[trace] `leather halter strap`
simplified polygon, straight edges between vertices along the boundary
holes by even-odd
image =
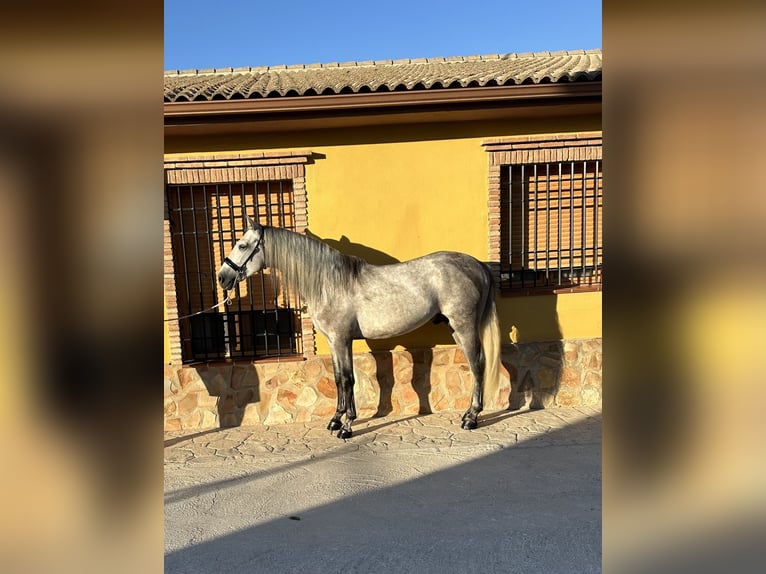
[[[252,251],[249,256],[245,259],[241,265],[238,265],[231,260],[227,256],[222,262],[227,265],[239,275],[237,276],[244,276],[246,266],[254,256],[260,249],[260,246],[262,242],[262,237],[256,242],[254,247]]]

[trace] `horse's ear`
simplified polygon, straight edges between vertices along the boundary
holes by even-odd
[[[248,215],[246,215],[247,229],[251,230],[255,230],[261,227],[258,223],[257,223]]]

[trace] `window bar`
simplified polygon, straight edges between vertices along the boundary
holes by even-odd
[[[182,191],[181,185],[175,188],[178,199],[178,220],[180,224],[180,230],[178,236],[181,243],[181,251],[183,260],[184,278],[184,289],[186,292],[186,309],[185,314],[190,314],[194,310],[192,306],[191,286],[189,280],[189,266],[188,255],[186,252],[186,227],[184,224],[184,199],[185,195]],[[185,330],[185,335],[184,340],[192,344],[191,322],[188,318],[182,320]]]
[[[537,164],[533,164],[534,193],[533,216],[534,217],[533,224],[533,243],[531,251],[534,253],[534,264],[533,287],[537,287],[537,268],[538,270],[537,259],[538,254],[537,247],[537,205],[539,189],[538,190],[537,168]],[[531,194],[531,189],[529,193]]]
[[[262,293],[262,302],[264,317],[264,332],[265,352],[267,356],[270,355],[268,331],[268,317],[269,313],[267,305],[265,283],[265,279],[263,273],[261,273]],[[267,224],[272,227],[273,225],[271,194],[271,182],[267,180],[265,183],[266,214]],[[271,283],[275,296],[275,313],[278,306],[276,300],[276,275],[271,275]],[[270,272],[275,273],[273,269]]]
[[[574,171],[575,161],[570,161],[570,169],[569,194],[570,198],[569,207],[570,205],[569,214],[570,223],[569,230],[570,239],[569,242],[569,265],[570,269],[569,274],[569,278],[570,286],[573,280],[574,256],[574,223],[574,184],[575,176]]]
[[[551,208],[550,203],[550,163],[546,163],[545,208],[546,237],[545,244],[545,286],[549,288],[550,284],[549,270],[550,264],[549,260],[550,258],[550,212]]]
[[[279,187],[279,194],[278,192],[279,200],[279,212],[278,216],[280,220],[280,227],[287,228],[285,215],[284,202],[284,196],[283,181],[279,179],[278,183]]]
[[[599,160],[595,160],[594,183],[594,213],[593,234],[594,238],[593,245],[593,256],[594,274],[598,273],[599,263],[598,244],[599,246],[598,225],[598,216],[599,204],[601,197],[600,191],[601,189],[599,178]],[[599,282],[600,278],[596,277]]]
[[[254,314],[252,312],[248,314],[246,319],[244,314],[239,313],[240,329],[240,357],[249,353],[251,348],[254,349],[255,329]],[[247,207],[245,186],[245,182],[240,182],[240,203],[244,222],[249,214],[247,211]],[[248,295],[249,309],[253,310],[252,280],[248,277],[247,289]],[[248,332],[252,341],[252,346],[246,344],[245,337]],[[243,323],[249,323],[249,330],[244,328]],[[230,187],[235,186],[231,182]]]
[[[221,261],[225,259],[231,249],[231,242],[227,240],[226,233],[223,226],[224,218],[223,212],[225,207],[221,204],[221,197],[225,192],[222,185],[218,184],[215,187],[215,197],[216,207],[215,212],[218,223],[218,250]],[[233,330],[227,331],[226,336],[226,344],[229,349],[229,356],[233,356],[237,347],[237,338],[236,325]],[[227,307],[224,311],[225,322],[229,323],[229,318],[230,314]],[[232,312],[231,317],[235,316]]]
[[[235,329],[235,337],[239,344],[240,353],[244,352],[242,344],[242,338],[243,332],[241,323],[242,321],[242,303],[240,282],[235,285],[237,304],[237,312],[236,316],[238,320]],[[235,224],[234,209],[234,204],[232,183],[226,184],[228,198],[229,216],[230,232],[233,245],[236,240],[238,232],[238,228]]]
[[[190,191],[192,222],[192,232],[194,248],[194,252],[196,264],[199,301],[199,311],[205,308],[203,295],[202,278],[202,273],[199,249],[197,226],[197,215],[193,188],[190,186]]]
[[[509,277],[509,287],[513,288],[513,251],[514,247],[513,242],[513,211],[514,189],[514,178],[515,166],[509,166],[509,179],[508,183],[509,187],[508,194],[509,202],[508,200],[509,210],[508,241],[509,247],[508,251]]]
[[[247,354],[248,350],[247,343],[247,318],[246,313],[243,313],[243,304],[245,291],[250,292],[250,279],[248,278],[243,281],[239,282],[237,286],[237,310],[235,316],[235,335],[238,345],[237,356],[241,357]],[[238,237],[246,230],[245,215],[241,205],[236,203],[238,196],[235,182],[228,182],[226,186],[230,200],[230,214],[233,219],[232,226],[232,238],[236,245]],[[242,227],[240,227],[239,221],[236,216],[236,211],[239,207],[242,223]]]
[[[230,357],[234,355],[237,347],[236,342],[236,328],[231,332],[230,314],[227,305],[223,305],[222,317],[224,332],[224,357]],[[221,263],[225,257],[224,251],[225,247],[220,208],[220,194],[221,196],[220,184],[214,184],[216,203],[215,214],[218,220],[218,241]],[[210,216],[211,237],[212,239],[212,222],[214,216],[212,212]],[[214,253],[211,253],[212,259],[211,261],[215,261]],[[216,280],[214,275],[214,289]]]
[[[300,294],[296,292],[292,293],[288,292],[289,302],[289,307],[295,310],[290,316],[291,322],[291,329],[289,339],[291,353],[298,354],[302,346],[301,312],[300,311]],[[288,199],[292,201],[292,205],[294,206],[294,191],[293,180],[290,180],[287,190],[283,192],[282,197],[283,204],[282,211],[286,227],[287,221],[285,206],[285,200]],[[294,207],[291,209],[291,221],[289,227],[291,231],[296,231],[295,220],[296,215]],[[300,343],[298,338],[301,337]]]
[[[291,339],[291,349],[295,354],[304,353],[303,327],[303,317],[301,296],[299,292],[295,291],[291,295],[291,306],[295,307],[295,312],[292,318],[293,322]],[[291,230],[297,231],[297,223],[296,219],[297,215],[295,205],[295,199],[294,180],[292,180],[290,186],[289,195],[288,197],[291,203]]]
[[[226,250],[226,245],[223,228],[222,219],[220,199],[221,194],[220,185],[216,184],[215,189],[216,204],[214,212],[218,222],[218,239],[217,243],[219,255],[222,262],[226,256],[225,248]]]
[[[180,239],[185,278],[184,283],[186,294],[186,298],[187,308],[185,314],[189,314],[192,313],[191,300],[191,296],[188,279],[188,272],[185,239],[185,231],[183,219],[183,204],[181,192],[181,186],[175,186],[178,203],[178,209],[180,229],[179,234]]]
[[[290,307],[296,309],[291,318],[292,320],[292,329],[290,339],[290,347],[291,353],[299,354],[299,342],[298,338],[301,337],[300,344],[300,351],[303,345],[301,323],[302,325],[302,317],[300,309],[301,305],[300,300],[300,294],[296,292],[288,293]],[[291,180],[287,196],[291,201],[293,207],[291,210],[291,218],[290,231],[296,231],[296,211],[294,207],[295,203],[294,186],[293,184],[294,180]],[[286,194],[283,193],[282,198],[283,203],[282,212],[285,219],[285,224],[287,227],[287,222],[285,206],[285,200]]]
[[[558,224],[557,245],[557,286],[562,286],[562,262],[561,257],[563,248],[562,239],[562,219],[563,215],[562,210],[562,162],[558,162],[558,211],[557,226]]]
[[[212,269],[208,269],[212,274],[211,289],[212,299],[213,303],[218,303],[216,274],[214,253],[211,238],[212,231],[210,223],[210,213],[208,207],[208,185],[202,184],[202,194],[204,218],[206,229],[205,235],[206,235],[207,252]],[[228,352],[229,347],[228,340],[228,327],[224,318],[223,328],[224,332],[224,340],[225,352]],[[215,337],[215,332],[212,336]]]
[[[263,187],[266,183],[262,181],[252,181],[253,205],[253,209],[255,217],[259,224],[268,225],[268,220],[264,224],[264,215]],[[260,296],[259,301],[256,301],[254,296],[253,304],[254,316],[263,318],[265,317],[266,301],[265,297],[266,287],[265,270],[261,270],[258,275],[258,280],[260,287]],[[266,338],[265,327],[265,318],[262,326],[258,326],[258,322],[256,319],[256,324],[257,328],[254,332],[254,344],[259,345],[261,340]],[[259,356],[263,356],[263,350],[256,347],[255,354]],[[271,269],[269,273],[273,274],[275,270]],[[273,275],[271,280],[273,283]]]
[[[583,160],[582,191],[582,207],[581,226],[582,224],[581,233],[581,249],[582,271],[582,275],[580,279],[580,284],[585,283],[586,273],[586,256],[587,252],[586,243],[586,214],[587,210],[586,207],[587,201],[586,197],[587,181],[587,162]]]
[[[216,201],[215,210],[215,214],[218,224],[218,239],[217,243],[220,260],[223,261],[227,255],[226,250],[226,244],[223,226],[223,221],[221,201],[222,190],[220,184],[215,184],[215,195]],[[229,332],[229,313],[228,308],[224,311],[226,330],[226,344],[229,350],[229,356],[233,355],[236,344],[236,331],[233,333]]]
[[[280,227],[284,228],[285,226],[283,195],[283,180],[277,181],[278,187],[278,212],[277,216]],[[277,353],[281,355],[282,346],[281,335],[281,330],[279,324],[278,304],[276,305],[277,311],[277,335],[276,339],[277,343]],[[290,308],[288,296],[285,294],[282,294],[288,309]],[[278,299],[280,292],[275,288],[275,299]]]
[[[202,281],[203,273],[202,264],[200,256],[199,233],[197,225],[197,207],[194,189],[191,185],[189,188],[189,196],[191,204],[192,226],[192,233],[196,266],[197,284],[200,304],[198,311],[205,310],[204,295],[204,290]],[[215,335],[215,331],[209,332],[208,329],[210,326],[207,321],[202,321],[203,340],[205,344],[205,348],[208,349],[210,343],[214,342]],[[205,355],[210,353],[206,350]]]
[[[284,296],[286,303],[287,309],[294,309],[294,311],[288,313],[290,330],[288,337],[289,348],[291,354],[297,353],[297,332],[295,320],[299,320],[298,315],[299,314],[297,302],[298,295],[290,292],[285,288]],[[288,226],[288,222],[285,205],[285,198],[289,197],[287,189],[285,187],[285,182],[280,181],[280,210],[282,221],[282,226],[295,232],[294,225]],[[292,190],[291,183],[287,187]],[[293,214],[293,224],[294,222],[294,212]]]
[[[207,251],[212,269],[212,278],[211,291],[213,303],[218,303],[217,290],[216,272],[215,265],[215,260],[211,237],[212,231],[210,223],[210,212],[208,206],[208,196],[207,185],[203,184],[202,188],[203,204],[204,218],[206,226],[206,241]]]
[[[234,320],[232,321],[233,329],[232,337],[236,343],[235,350],[231,353],[231,357],[242,356],[246,353],[245,336],[245,331],[243,327],[243,315],[241,311],[242,292],[241,291],[241,283],[237,282],[235,287],[237,299],[237,311],[231,313]],[[231,242],[230,250],[236,249],[237,239],[239,232],[239,228],[235,223],[236,219],[234,213],[235,207],[234,196],[234,185],[231,181],[222,185],[228,199],[229,219]]]
[[[521,168],[521,216],[520,220],[521,224],[521,246],[520,244],[521,252],[521,286],[524,287],[525,271],[525,242],[525,228],[524,226],[525,212],[528,212],[528,206],[526,200],[528,189],[525,190],[525,178],[524,169],[525,167],[522,163]]]
[[[190,301],[191,297],[188,282],[188,270],[186,267],[186,251],[184,232],[181,186],[173,186],[176,195],[177,203],[177,208],[171,210],[178,213],[179,230],[175,234],[181,246],[180,254],[174,253],[175,256],[180,255],[182,260],[184,273],[183,274],[183,288],[186,294],[186,306],[185,310],[179,310],[179,315],[191,313]],[[191,341],[190,336],[190,329],[186,328],[189,319],[183,319],[179,321],[179,328],[186,336],[182,336],[184,341]],[[166,193],[170,194],[170,188],[168,188]]]
[[[249,324],[249,330],[240,328],[242,332],[241,353],[243,356],[251,352],[255,355],[256,324],[254,311],[255,307],[253,299],[252,278],[249,278],[247,283],[248,299],[248,304],[247,306],[250,311],[247,316],[247,321]],[[249,214],[248,209],[246,191],[246,184],[243,180],[240,184],[240,201],[242,208],[244,221]],[[244,333],[249,333],[250,339],[250,344],[246,345]],[[240,321],[245,322],[245,316],[240,313]],[[256,211],[255,216],[255,220],[259,219]]]

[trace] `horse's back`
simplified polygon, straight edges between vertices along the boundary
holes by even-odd
[[[472,286],[479,291],[483,291],[489,281],[491,283],[491,275],[487,266],[476,258],[464,253],[449,251],[439,251],[410,261],[415,269],[431,272],[422,277],[424,281],[441,290],[450,291],[450,286],[454,289],[467,290]]]
[[[407,332],[429,321],[438,314],[461,309],[475,308],[486,295],[487,282],[492,280],[485,265],[469,255],[455,252],[441,251],[400,263],[379,266],[367,265],[360,272],[354,296],[355,310],[360,329],[365,337],[376,338],[393,336]]]
[[[446,281],[461,281],[482,282],[487,280],[489,272],[485,264],[467,254],[450,251],[440,251],[403,262],[378,266],[370,265],[366,266],[363,281],[376,282],[383,284],[400,284],[413,287],[427,285],[437,288],[442,287]]]

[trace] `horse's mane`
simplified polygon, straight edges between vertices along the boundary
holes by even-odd
[[[357,257],[345,255],[321,241],[285,229],[263,226],[263,246],[266,265],[279,271],[284,285],[300,293],[307,302],[317,302],[325,298],[345,295],[357,279],[360,269],[368,263]]]

